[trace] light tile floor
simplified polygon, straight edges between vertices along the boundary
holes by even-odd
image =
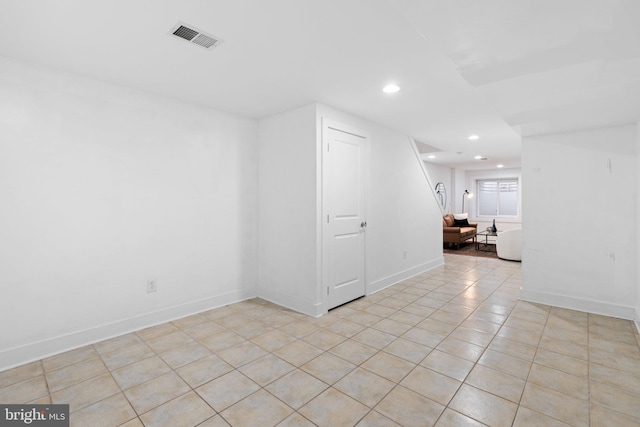
[[[238,303],[98,343],[0,373],[0,403],[71,403],[71,426],[274,426],[482,426],[640,426],[640,341],[631,322],[623,320],[519,301],[520,264],[501,260],[445,255],[446,265],[339,308],[316,320],[258,299]]]

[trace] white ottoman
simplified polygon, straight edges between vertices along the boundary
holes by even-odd
[[[498,233],[496,240],[496,248],[498,257],[502,259],[516,261],[521,261],[522,244],[521,239],[521,229],[511,229],[513,230],[508,230]]]

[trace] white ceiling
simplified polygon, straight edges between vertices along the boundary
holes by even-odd
[[[468,169],[519,166],[520,136],[637,122],[640,114],[640,1],[636,0],[157,0],[120,0],[98,1],[76,0],[0,0],[0,55],[15,58],[200,104],[258,119],[312,102],[321,102],[403,132],[437,149],[435,162]],[[179,20],[224,39],[220,46],[209,51],[174,38],[167,33]],[[382,94],[381,87],[392,80],[402,88],[398,94]],[[474,132],[481,138],[473,143],[466,138]],[[486,162],[472,160],[477,154],[490,158]]]

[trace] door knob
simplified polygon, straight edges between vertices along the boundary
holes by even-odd
[[[363,228],[367,227],[367,223],[368,222],[364,221],[362,223],[361,221],[360,227]]]

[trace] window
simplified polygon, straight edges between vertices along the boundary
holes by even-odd
[[[477,180],[477,211],[479,217],[514,217],[518,215],[518,179],[502,179],[494,180]]]

